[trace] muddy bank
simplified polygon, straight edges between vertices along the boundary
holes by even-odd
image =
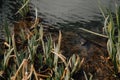
[[[106,39],[102,38],[97,36],[95,40],[95,36],[94,35],[94,39],[90,39],[88,38],[87,40],[87,37],[85,38],[73,32],[63,32],[62,45],[62,49],[64,52],[62,53],[66,56],[71,56],[73,54],[80,54],[81,58],[85,58],[84,64],[83,65],[81,71],[76,74],[75,76],[75,80],[80,80],[78,79],[85,80],[85,76],[82,74],[84,74],[83,72],[84,70],[89,78],[91,74],[93,76],[93,80],[117,80],[117,79],[114,74],[114,70],[113,65],[110,59],[109,59],[106,47]],[[87,36],[89,36],[88,34]]]

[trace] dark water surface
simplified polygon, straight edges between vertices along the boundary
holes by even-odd
[[[43,23],[51,25],[55,25],[57,27],[61,28],[65,30],[73,30],[80,28],[78,27],[82,27],[99,32],[101,31],[101,27],[103,27],[103,15],[102,17],[101,13],[99,9],[99,5],[102,4],[101,5],[106,7],[114,11],[115,1],[118,2],[117,0],[30,0],[30,3],[34,10],[35,6],[38,10],[39,17],[43,18]],[[17,8],[15,7],[17,4],[19,0],[0,0],[0,24],[3,24],[4,21],[7,21],[14,20],[14,17],[13,17]],[[3,32],[0,32],[0,36],[2,33]],[[100,1],[100,4],[99,3]]]
[[[0,39],[3,39],[4,37],[4,30],[3,32],[4,27],[3,25],[7,22],[10,26],[16,19],[15,16],[15,14],[20,6],[20,1],[18,0],[0,0]]]
[[[0,23],[1,25],[4,21],[8,21],[13,20],[13,15],[15,14],[14,11],[14,10],[18,8],[15,7],[16,3],[16,0],[0,0],[1,1],[0,4]]]
[[[31,4],[35,7],[37,7],[39,14],[39,16],[43,18],[45,22],[46,23],[47,23],[61,27],[64,29],[71,30],[74,28],[74,29],[80,27],[85,27],[89,29],[98,30],[96,29],[99,29],[97,28],[102,26],[101,24],[103,20],[103,16],[101,14],[99,7],[100,5],[101,3],[101,5],[106,7],[112,10],[114,10],[114,8],[115,0],[31,0]],[[100,4],[99,3],[100,1]]]

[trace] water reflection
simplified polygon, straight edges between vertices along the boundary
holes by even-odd
[[[38,8],[38,10],[40,15],[39,16],[43,18],[47,23],[59,26],[63,25],[67,27],[67,26],[71,26],[71,24],[69,23],[75,24],[76,22],[78,26],[78,23],[82,26],[84,26],[84,24],[94,22],[92,21],[96,22],[100,22],[102,18],[102,14],[101,16],[100,11],[98,7],[98,1],[100,1],[102,5],[104,5],[110,9],[113,10],[114,8],[114,2],[115,4],[114,0],[31,0],[32,5]],[[76,27],[76,25],[72,25],[75,27]],[[81,24],[82,22],[82,25]]]
[[[37,7],[39,16],[44,19],[43,23],[54,25],[65,29],[70,29],[75,28],[73,29],[80,27],[85,27],[89,29],[94,29],[92,28],[100,27],[103,20],[103,18],[100,11],[98,7],[98,1],[100,1],[103,7],[104,6],[105,6],[112,10],[114,10],[114,1],[118,1],[116,0],[30,0],[31,6],[34,7],[32,8]],[[16,5],[19,6],[19,5],[15,4],[20,2],[17,0],[0,0],[1,1],[0,10],[0,24],[1,24],[5,21],[3,20],[10,21],[9,19],[13,19],[14,18],[13,16],[15,13]]]
[[[12,19],[12,14],[13,16],[11,8],[13,7],[10,5],[12,3],[8,0],[3,0],[5,1],[2,0],[2,2],[0,8],[0,24],[3,23],[4,20],[10,21],[8,20],[9,18]]]
[[[15,6],[17,2],[15,1],[17,0],[0,0],[0,39],[4,39],[4,27],[3,26],[5,23],[6,22],[10,24],[11,24],[12,19],[14,22],[14,17],[13,16],[15,13],[16,8],[17,9]]]

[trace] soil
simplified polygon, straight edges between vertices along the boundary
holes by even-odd
[[[106,47],[106,41],[107,41],[106,39],[102,39],[102,38],[97,40],[97,39],[95,40],[86,39],[79,35],[73,32],[63,32],[62,50],[64,50],[64,53],[62,53],[66,56],[71,56],[73,54],[80,54],[81,58],[84,58],[85,60],[82,66],[82,70],[75,75],[75,80],[85,80],[85,76],[83,74],[85,73],[83,73],[84,71],[87,75],[89,79],[90,75],[90,73],[93,77],[93,79],[91,80],[120,80],[116,77],[115,77],[113,64],[112,63],[110,59],[109,58]]]

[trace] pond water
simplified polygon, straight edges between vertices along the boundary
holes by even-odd
[[[16,12],[18,8],[14,6],[20,6],[18,1],[16,0],[0,0],[0,39],[3,39],[4,37],[4,33],[3,29],[4,27],[3,26],[5,23],[6,22],[10,24],[14,21],[15,21],[14,15],[15,17],[15,12]]]
[[[37,7],[39,15],[39,16],[43,18],[44,22],[49,24],[61,27],[61,28],[69,30],[76,29],[79,27],[84,27],[90,29],[92,29],[96,31],[97,29],[99,32],[99,27],[102,27],[101,23],[104,23],[102,22],[103,20],[103,15],[102,17],[99,7],[101,4],[103,8],[103,6],[104,6],[112,10],[114,10],[115,2],[115,0],[31,0],[31,3],[33,7]]]
[[[78,29],[79,27],[83,27],[89,29],[99,32],[102,30],[100,30],[103,24],[103,16],[101,14],[99,7],[101,3],[101,5],[106,7],[112,10],[114,10],[114,6],[115,0],[34,0],[30,0],[30,3],[34,10],[35,6],[38,10],[38,16],[44,19],[43,23],[51,25],[53,25],[60,28],[65,30],[69,30]],[[14,6],[16,6],[17,0],[0,0],[0,24],[3,24],[4,21],[7,21],[14,20],[13,14],[14,15],[17,8]],[[0,30],[0,36],[2,33]],[[116,0],[118,3],[119,1]],[[100,1],[100,4],[99,3]],[[0,28],[1,29],[1,26]]]
[[[14,1],[16,0],[12,1],[14,0],[0,0],[0,24],[2,24],[5,20],[8,21],[13,19],[14,11],[15,7],[14,6],[16,2]]]

